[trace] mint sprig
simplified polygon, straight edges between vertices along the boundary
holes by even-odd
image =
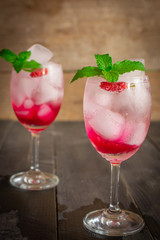
[[[125,60],[120,62],[118,61],[114,64],[112,69],[115,71],[116,71],[120,74],[124,74],[124,73],[132,71],[137,70],[145,71],[145,67],[144,66],[141,62],[137,61],[135,61]]]
[[[117,82],[119,77],[119,75],[123,74],[127,72],[138,70],[143,71],[145,71],[145,67],[144,66],[141,62],[137,61],[126,60],[122,61],[118,61],[114,64],[112,66],[112,59],[109,54],[105,54],[101,55],[97,54],[95,55],[97,66],[98,67],[90,67],[92,66],[85,67],[77,71],[77,73],[76,73],[71,81],[71,83],[78,79],[79,78],[85,77],[100,76],[104,78],[109,82]]]
[[[22,70],[29,72],[31,72],[35,70],[35,69],[42,68],[42,65],[37,62],[34,60],[32,60],[28,61],[31,55],[31,51],[24,51],[20,53],[17,55],[10,50],[8,49],[4,49],[0,51],[0,57],[1,57],[5,60],[11,63],[17,73],[18,73]]]
[[[74,77],[73,76],[72,82],[78,79],[78,78],[87,77],[96,76],[100,76],[102,72],[98,67],[87,66],[89,67],[85,67],[80,70],[78,70]]]
[[[31,72],[35,70],[35,69],[42,68],[42,65],[37,62],[34,60],[29,60],[31,61],[26,61],[23,66],[23,70],[26,71]]]
[[[96,54],[95,56],[98,68],[102,70],[106,70],[108,71],[112,69],[112,59],[109,54],[100,55]]]
[[[111,70],[109,71],[102,71],[103,77],[109,81],[110,82],[114,82],[118,81],[119,75],[120,74],[116,71]]]
[[[5,60],[11,63],[13,63],[15,61],[16,57],[17,57],[15,53],[14,53],[8,49],[4,49],[0,51],[0,56]]]

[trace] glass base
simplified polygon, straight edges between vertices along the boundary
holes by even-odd
[[[14,174],[10,179],[10,183],[15,187],[26,190],[42,190],[49,189],[54,187],[59,184],[59,179],[56,175],[47,173],[44,173],[38,170],[38,171],[29,170],[28,172],[22,172]]]
[[[101,235],[114,236],[125,236],[133,234],[139,232],[144,226],[144,222],[142,218],[138,215],[132,212],[128,211],[122,210],[120,214],[111,213],[107,210],[105,209],[101,209],[103,210],[98,210],[88,213],[83,220],[84,225],[88,230]]]

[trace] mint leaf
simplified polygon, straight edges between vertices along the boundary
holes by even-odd
[[[22,61],[26,61],[31,55],[31,51],[24,51],[18,54],[18,58],[22,60]]]
[[[20,53],[19,52],[18,56],[17,56],[12,64],[16,72],[19,73],[23,68],[23,67],[25,64],[27,60],[30,56],[31,55],[31,51],[24,51]]]
[[[26,71],[31,72],[35,69],[42,68],[42,65],[40,64],[34,60],[30,60],[30,61],[25,62],[23,66],[23,70]]]
[[[102,70],[108,71],[112,69],[112,59],[109,54],[100,55],[96,54],[95,56],[98,68]]]
[[[113,71],[117,71],[120,74],[124,74],[124,73],[136,70],[145,71],[145,67],[144,66],[141,62],[137,61],[135,61],[125,60],[120,62],[118,61],[114,64],[112,69]]]
[[[87,77],[95,76],[99,76],[103,73],[102,72],[99,68],[95,67],[87,66],[89,67],[85,67],[77,71],[77,73],[76,73],[71,81],[71,83],[78,79],[78,78]]]
[[[4,49],[0,51],[0,57],[1,57],[7,61],[11,63],[13,63],[15,61],[16,57],[17,57],[15,53],[14,53],[8,49]]]
[[[22,59],[17,58],[16,59],[13,63],[14,64],[12,64],[16,72],[19,73],[23,67],[24,63],[24,61],[20,60]]]
[[[109,54],[105,54],[101,55],[97,54],[95,56],[97,64],[98,67],[85,67],[80,70],[77,71],[71,82],[71,83],[78,79],[79,78],[83,77],[100,76],[100,75],[104,78],[109,82],[117,82],[120,74],[124,74],[124,73],[136,70],[145,71],[145,67],[144,66],[141,62],[137,61],[123,60],[125,61],[117,61],[113,66],[112,63],[112,59]]]
[[[31,55],[31,51],[24,51],[19,53],[18,56],[10,50],[8,49],[4,49],[0,51],[0,57],[1,57],[12,64],[16,72],[18,73],[22,70],[31,72],[38,68],[42,68],[42,65],[37,62],[34,60],[27,61]]]
[[[105,79],[106,79],[110,82],[114,82],[118,81],[119,75],[120,74],[116,71],[114,71],[110,70],[112,71],[107,72],[109,71],[102,71],[102,73]]]

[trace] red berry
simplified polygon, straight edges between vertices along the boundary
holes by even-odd
[[[123,91],[127,88],[127,84],[124,82],[112,82],[114,83],[108,82],[101,82],[100,85],[101,88],[107,91],[115,92],[119,92],[119,93]]]
[[[33,77],[40,77],[46,75],[48,73],[48,69],[46,68],[42,68],[40,69],[36,69],[35,71],[31,72],[30,76]]]

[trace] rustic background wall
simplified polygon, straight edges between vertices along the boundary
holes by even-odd
[[[136,0],[132,1],[124,0],[50,0],[6,0],[0,2],[0,49],[4,48],[8,48],[18,53],[29,48],[33,43],[39,43],[47,47],[54,52],[54,61],[62,64],[64,69],[65,89],[65,94],[63,104],[57,120],[83,120],[82,104],[85,79],[71,85],[69,83],[75,72],[75,70],[83,66],[95,64],[94,53],[110,53],[114,61],[130,58],[144,58],[147,71],[151,81],[153,105],[152,120],[160,120],[160,97],[159,93],[160,89],[158,82],[160,79],[160,49],[159,45],[160,41],[160,0]],[[5,119],[16,119],[11,107],[9,95],[9,85],[11,65],[0,59],[0,118]]]

